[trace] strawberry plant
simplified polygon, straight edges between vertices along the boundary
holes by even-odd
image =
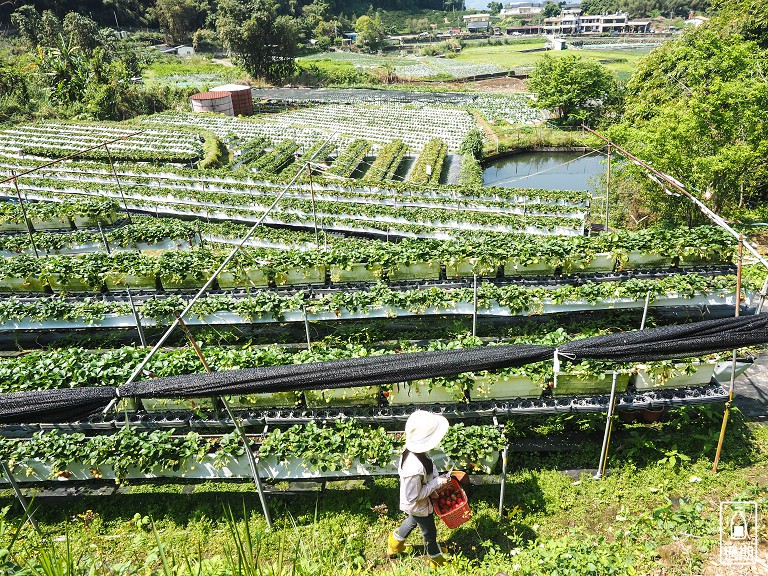
[[[334,422],[333,426],[321,427],[314,422],[293,426],[284,431],[275,430],[266,437],[259,448],[259,458],[273,457],[280,461],[296,458],[306,461],[312,470],[331,471],[342,470],[350,467],[354,460],[375,466],[383,466],[392,463],[398,443],[393,436],[387,434],[382,428],[364,427],[356,426],[352,420]]]
[[[487,462],[492,460],[506,444],[506,440],[498,428],[491,426],[467,426],[462,423],[454,423],[448,430],[441,443],[441,447],[450,458],[456,463],[457,467],[477,472],[482,471],[491,473]]]

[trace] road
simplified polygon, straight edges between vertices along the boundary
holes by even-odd
[[[756,360],[753,366],[735,380],[735,392],[734,403],[750,421],[768,421],[768,352],[764,352]]]

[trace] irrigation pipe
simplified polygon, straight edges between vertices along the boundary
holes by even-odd
[[[123,385],[127,385],[135,381],[138,376],[143,370],[149,361],[161,347],[199,299],[208,289],[213,282],[235,256],[240,248],[244,245],[275,207],[301,174],[306,165],[313,160],[320,151],[319,149],[302,167],[285,187],[281,190],[272,203],[240,241],[231,251],[203,286],[196,294],[159,340],[133,372]],[[119,399],[119,387],[117,387],[117,395],[101,413],[106,414],[115,404]],[[324,143],[323,147],[335,136],[334,132]]]

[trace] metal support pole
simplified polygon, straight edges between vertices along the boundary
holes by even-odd
[[[716,473],[717,471],[728,421],[730,409],[734,396],[734,390],[736,367],[736,349],[734,349],[732,355],[732,371],[730,380],[728,401],[726,403],[715,457],[712,470]],[[739,235],[737,269],[736,290],[735,317],[739,317],[740,313],[741,297],[742,263],[743,265],[743,236]]]
[[[235,417],[227,400],[222,397],[221,400],[227,413],[231,419],[238,434],[244,442],[244,446],[248,459],[252,475],[260,500],[268,529],[272,529],[272,522],[258,470],[258,463],[249,445],[246,435],[239,422]]]
[[[8,479],[14,492],[16,497],[19,501],[29,522],[38,533],[40,532],[37,524],[33,516],[30,508],[25,496],[24,496],[14,478],[11,470],[8,464],[4,459],[0,464],[4,473]]]
[[[644,330],[646,322],[650,299],[651,291],[648,291],[645,298],[644,305],[643,313],[641,323],[640,330]]]
[[[505,497],[506,480],[508,464],[508,444],[505,444],[501,454],[502,458],[502,468],[500,484],[499,516],[500,520],[503,512],[503,505]]]
[[[320,246],[318,230],[316,210],[312,176],[311,166],[308,162],[307,166],[307,170],[310,188],[311,201],[312,209],[313,223],[315,235],[316,246]]]
[[[130,305],[134,316],[138,333],[142,347],[146,348],[148,346],[143,328],[139,314],[134,302],[131,292],[129,287],[126,287]]]
[[[606,195],[605,200],[606,204],[605,209],[605,231],[607,232],[609,228],[609,207],[610,193],[611,171],[611,157],[612,147],[609,143],[608,147],[607,160],[607,168],[606,191]]]
[[[104,246],[107,254],[110,254],[111,252],[109,244],[100,222],[97,222],[97,224]]]
[[[472,337],[474,338],[476,335],[477,322],[478,302],[478,291],[477,274],[473,274],[473,305],[472,328]]]
[[[33,231],[31,223],[27,215],[26,208],[23,201],[18,184],[17,178],[13,169],[10,173],[14,176],[13,181],[19,202],[21,209],[23,217],[25,221],[28,233],[35,257],[35,258],[39,258],[38,251],[34,239]]]
[[[608,407],[606,425],[603,442],[601,450],[600,460],[595,478],[598,479],[604,475],[607,462],[608,450],[612,428],[614,411],[616,398],[617,372],[613,372],[612,384]]]
[[[127,203],[122,187],[120,180],[116,172],[112,158],[107,143],[104,143],[103,145],[107,154],[110,164],[113,175],[117,183],[120,194],[123,201],[125,212],[128,219],[132,224],[131,214],[128,209]]]
[[[762,309],[766,300],[768,293],[768,277],[767,275],[765,280],[761,289],[759,293],[760,297],[756,309],[755,314],[759,314],[762,313]]]
[[[252,475],[261,503],[268,528],[272,528],[271,516],[270,516],[258,471],[258,463],[250,447],[249,441],[244,431],[239,422],[235,417],[227,400],[223,397],[216,397],[215,401],[222,403],[244,445],[245,452],[248,456],[249,463]],[[206,372],[211,374],[211,369],[202,352],[188,328],[181,318],[178,312],[174,312],[181,328],[185,334],[200,360],[203,365]]]
[[[311,350],[311,340],[309,323],[305,307],[302,307],[302,313],[305,330],[307,345],[308,350]]]

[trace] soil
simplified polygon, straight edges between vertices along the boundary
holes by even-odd
[[[529,92],[524,79],[517,78],[502,77],[472,82],[465,85],[474,90],[480,91],[503,92],[512,93]]]
[[[766,552],[765,548],[761,546],[758,551],[759,562],[753,566],[749,565],[743,566],[724,565],[719,562],[719,550],[716,548],[705,562],[701,572],[703,576],[768,576],[768,564],[762,559],[766,557]]]

